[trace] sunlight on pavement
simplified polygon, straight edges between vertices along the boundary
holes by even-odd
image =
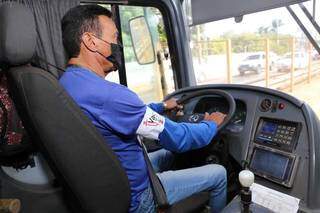
[[[295,85],[295,86],[292,93],[287,91],[286,92],[294,96],[299,99],[304,101],[309,104],[316,113],[320,119],[320,75],[319,77],[313,78],[310,84],[306,83],[298,85]]]

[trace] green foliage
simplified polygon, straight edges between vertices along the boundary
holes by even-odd
[[[149,26],[153,40],[156,44],[160,40],[161,43],[166,43],[167,41],[165,30],[163,25],[162,18],[160,13],[157,9],[149,7],[148,8],[133,6],[120,6],[120,14],[122,34],[122,41],[124,48],[124,53],[126,62],[136,61],[136,58],[134,53],[133,46],[131,38],[129,25],[129,21],[133,18],[146,15]],[[160,17],[160,21],[158,24],[152,20],[153,16],[157,16]]]
[[[221,54],[226,52],[226,46],[225,42],[219,41],[215,42],[210,42],[208,46],[209,50],[208,53],[209,55],[214,54]]]
[[[236,53],[245,52],[254,52],[263,50],[263,40],[260,39],[262,38],[256,35],[257,34],[249,33],[243,33],[243,34],[227,36],[223,35],[222,38],[227,39],[231,39],[232,45],[232,52]]]
[[[123,7],[120,7],[121,30],[122,30],[122,41],[124,48],[124,55],[126,62],[131,62],[136,60],[134,52],[132,47],[132,43],[131,38],[129,24],[130,19],[143,15],[143,8],[141,7],[125,6],[121,6]]]
[[[264,51],[265,49],[265,39],[269,38],[270,42],[270,50],[278,54],[282,54],[288,51],[289,49],[290,42],[289,38],[292,36],[288,35],[276,35],[273,33],[264,34],[264,35],[249,33],[245,33],[237,36],[234,36],[231,38],[232,42],[232,48],[233,52],[237,53],[244,52],[249,52]]]
[[[273,33],[270,33],[262,35],[253,33],[233,34],[229,32],[219,37],[215,37],[209,41],[204,41],[197,43],[196,41],[194,50],[196,53],[197,49],[201,47],[202,50],[206,51],[208,55],[215,54],[225,54],[226,40],[229,39],[231,40],[232,51],[233,53],[252,52],[265,51],[265,40],[267,37],[270,41],[270,51],[271,51],[279,55],[282,55],[290,50],[290,41],[291,35],[277,35]]]
[[[225,47],[227,43],[223,42],[230,38],[233,53],[251,52],[265,51],[265,39],[269,38],[270,42],[270,51],[271,51],[279,55],[281,55],[289,51],[290,51],[290,40],[291,36],[286,34],[279,34],[279,27],[283,26],[283,22],[279,19],[275,19],[267,26],[262,26],[257,29],[257,33],[246,33],[236,34],[232,32],[226,32],[221,36],[209,39],[211,41],[205,41],[204,34],[204,25],[200,25],[191,28],[191,37],[193,41],[196,41],[193,50],[195,54],[198,54],[198,48],[202,49],[203,55],[218,54],[225,54]],[[200,39],[201,42],[196,42]]]
[[[160,42],[163,43],[167,43],[167,37],[165,32],[164,25],[158,24],[157,27],[159,35]]]

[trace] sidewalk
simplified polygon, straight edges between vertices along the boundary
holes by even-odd
[[[316,113],[320,119],[320,76],[312,79],[310,84],[309,84],[306,82],[302,84],[296,85],[294,86],[293,91],[292,93],[288,91],[284,91],[294,96],[299,99],[304,101],[309,104]]]

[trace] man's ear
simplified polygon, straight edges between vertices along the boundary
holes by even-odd
[[[85,32],[86,33],[83,33],[82,37],[82,41],[85,46],[89,51],[96,52],[97,50],[96,43],[94,38],[89,33]]]

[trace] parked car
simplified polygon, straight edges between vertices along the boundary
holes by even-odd
[[[276,65],[277,69],[279,72],[283,72],[290,71],[291,69],[291,53],[286,53],[281,59],[277,60]],[[302,69],[307,67],[308,63],[308,57],[305,53],[301,52],[296,52],[295,55],[294,61],[294,65],[295,69]]]
[[[262,72],[265,68],[265,54],[264,52],[258,53],[260,52],[253,54],[246,57],[240,64],[238,68],[239,74],[244,76],[245,72],[249,71],[257,73],[257,74]],[[270,60],[271,60],[269,69],[272,70],[274,66],[277,56],[276,54],[271,52],[270,55]]]

